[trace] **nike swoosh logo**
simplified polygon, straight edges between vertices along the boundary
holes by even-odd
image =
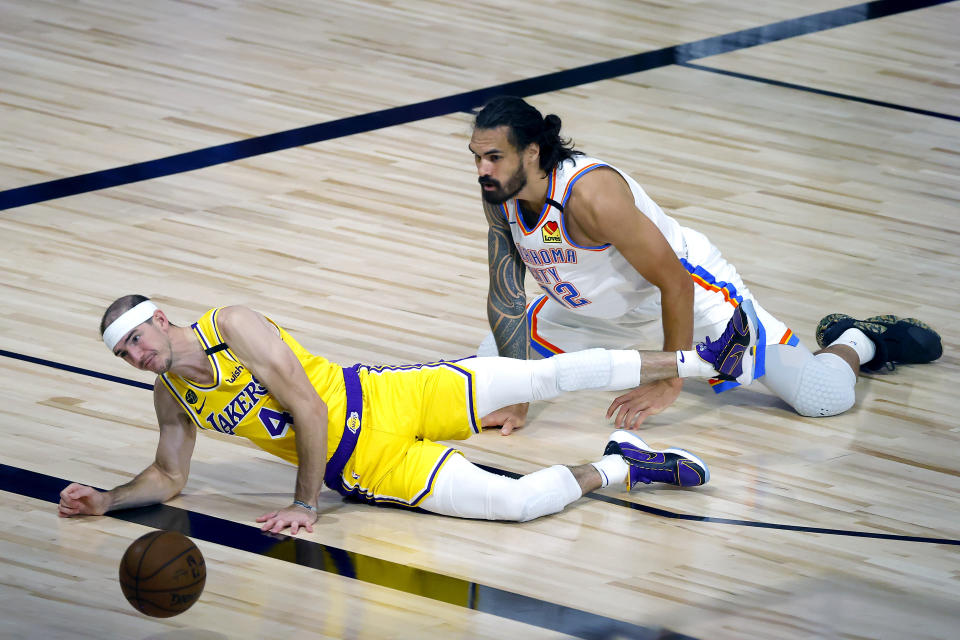
[[[196,410],[197,414],[201,414],[206,402],[206,398],[204,398],[204,400],[200,408]]]
[[[721,368],[727,371],[731,371],[735,369],[744,355],[745,349],[740,345],[736,345],[736,348],[731,351],[727,356],[721,366]]]
[[[682,351],[680,353],[680,361],[681,363],[685,362],[685,357]]]

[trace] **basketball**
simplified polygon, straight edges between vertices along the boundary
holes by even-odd
[[[190,539],[178,532],[161,530],[151,532],[140,537],[129,546],[124,554],[119,567],[119,580],[123,594],[134,608],[148,616],[164,618],[179,614],[191,607],[203,592],[206,576],[205,561],[200,551]]]

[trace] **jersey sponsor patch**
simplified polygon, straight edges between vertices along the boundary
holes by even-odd
[[[548,221],[542,228],[542,238],[545,243],[560,243],[562,242],[560,229],[558,223],[555,221]]]

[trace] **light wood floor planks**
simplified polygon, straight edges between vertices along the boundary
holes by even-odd
[[[650,444],[681,446],[699,453],[711,466],[712,482],[696,492],[658,488],[604,495],[682,514],[899,536],[960,539],[960,474],[955,389],[960,382],[957,279],[960,136],[958,122],[679,66],[667,66],[530,97],[543,112],[558,112],[578,147],[631,173],[672,216],[706,233],[734,264],[758,299],[812,347],[815,322],[826,313],[914,315],[941,331],[946,355],[936,363],[866,376],[857,386],[857,408],[839,417],[815,420],[796,416],[759,386],[718,396],[692,383],[672,409],[649,420],[642,435]],[[468,140],[471,116],[455,113],[0,212],[0,350],[150,383],[111,355],[96,338],[102,308],[120,294],[139,292],[157,298],[179,324],[191,321],[213,305],[247,304],[269,314],[309,348],[343,364],[413,362],[468,355],[485,335],[486,243]],[[314,2],[73,2],[9,0],[0,7],[0,191],[140,162],[252,137],[424,101],[843,7],[841,2],[578,3]],[[523,525],[466,521],[346,504],[327,494],[322,522],[308,540],[639,626],[702,638],[951,638],[959,621],[958,546],[672,519],[588,498],[562,514]],[[0,491],[0,636],[16,638],[258,638],[283,635],[340,638],[558,638],[551,629],[201,540],[210,576],[200,604],[168,621],[143,618],[123,601],[115,575],[122,549],[147,528],[115,519],[58,520],[53,503]],[[960,5],[949,3],[695,60],[703,66],[957,116]],[[127,481],[152,460],[157,432],[147,390],[0,355],[0,464],[105,487]],[[612,428],[602,416],[613,394],[583,393],[533,407],[531,425],[507,439],[489,431],[461,445],[471,460],[517,473],[596,458]],[[294,468],[234,439],[203,434],[186,491],[173,506],[248,525],[266,508],[290,499]]]

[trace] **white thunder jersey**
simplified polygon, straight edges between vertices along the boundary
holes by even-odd
[[[636,207],[657,226],[694,282],[693,337],[695,342],[720,335],[724,330],[734,308],[744,299],[752,299],[761,324],[757,338],[765,344],[799,345],[799,341],[789,328],[771,315],[756,302],[736,271],[703,234],[681,225],[663,212],[634,179],[612,166],[587,156],[576,156],[558,166],[548,177],[548,196],[532,228],[526,225],[516,199],[504,203],[500,209],[510,225],[513,240],[530,274],[547,294],[531,302],[527,309],[530,348],[544,357],[560,353],[599,347],[623,349],[637,348],[640,327],[663,319],[659,289],[640,275],[613,245],[584,246],[574,243],[565,229],[563,212],[576,181],[588,172],[603,167],[615,170],[630,187]],[[480,348],[481,355],[496,355],[496,344],[491,333]],[[715,392],[736,386],[735,382],[712,382]]]
[[[519,200],[513,199],[500,206],[509,223],[514,242],[530,274],[551,299],[569,311],[595,318],[613,319],[643,309],[658,318],[660,313],[655,306],[659,301],[659,289],[643,278],[613,245],[581,246],[572,241],[564,226],[563,210],[578,179],[593,170],[604,167],[616,170],[630,187],[637,208],[657,226],[679,258],[686,258],[685,244],[680,224],[665,214],[634,179],[618,169],[591,157],[579,155],[558,165],[548,177],[547,200],[533,227],[528,227],[520,210]]]

